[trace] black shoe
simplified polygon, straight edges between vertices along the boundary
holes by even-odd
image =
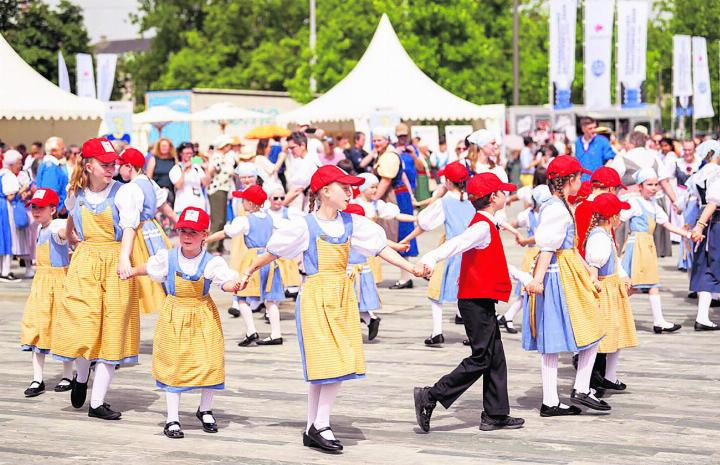
[[[687,269],[683,267],[678,267],[678,271],[683,272],[683,273],[687,272]]]
[[[237,318],[238,318],[241,314],[240,310],[233,307],[229,307],[231,308],[228,308],[228,312],[232,317]]]
[[[412,289],[413,287],[413,281],[408,279],[405,283],[398,281],[389,288],[391,289]]]
[[[434,409],[436,405],[436,401],[430,398],[430,394],[429,393],[430,387],[414,387],[414,401],[416,416],[416,420],[421,429],[425,432],[429,432],[430,428],[430,420]]]
[[[698,297],[698,296],[697,292],[689,292],[687,298],[693,299],[697,299]]]
[[[680,329],[681,325],[677,324],[673,324],[673,326],[669,328],[664,328],[660,326],[653,326],[653,330],[655,334],[660,334],[664,332],[674,332]]]
[[[73,407],[77,409],[82,408],[86,399],[87,390],[88,382],[82,383],[78,382],[75,376],[72,382],[71,393],[71,403]]]
[[[514,334],[518,333],[518,330],[511,326],[508,326],[508,323],[503,314],[498,320],[500,327],[504,327],[509,334]]]
[[[254,309],[252,309],[252,313],[258,313],[264,311],[266,308],[264,302],[261,302],[259,306]]]
[[[257,333],[253,333],[253,334],[246,336],[243,340],[238,343],[238,346],[245,347],[249,346],[250,345],[254,342],[260,339]]]
[[[45,391],[45,386],[44,381],[39,382],[33,381],[30,385],[24,392],[25,397],[29,398],[31,397],[35,397],[41,394]]]
[[[454,318],[454,320],[455,324],[459,325],[463,325],[464,323],[463,318],[460,316],[459,316],[456,314]]]
[[[20,279],[16,277],[13,273],[9,273],[8,275],[0,275],[0,282],[15,282],[20,281]]]
[[[720,307],[720,299],[712,299],[711,302],[710,307],[712,308],[716,308]]]
[[[715,331],[720,330],[720,326],[716,325],[712,326],[703,324],[696,321],[694,324],[694,330],[697,331]]]
[[[119,420],[121,417],[121,412],[113,411],[108,403],[104,403],[96,408],[89,407],[88,416],[91,417],[98,418],[106,420]]]
[[[374,340],[377,336],[378,335],[379,327],[381,319],[380,317],[372,317],[368,325],[368,340],[370,341]]]
[[[68,391],[72,389],[72,380],[71,380],[67,378],[62,378],[54,388],[54,392],[64,392]],[[68,384],[60,384],[64,381],[68,382],[66,383]]]
[[[521,418],[516,418],[506,415],[496,417],[492,417],[483,411],[481,415],[481,422],[479,429],[483,431],[489,431],[501,429],[515,429],[522,428],[525,421]]]
[[[595,399],[588,393],[578,393],[574,388],[571,393],[571,400],[575,403],[583,405],[594,410],[607,411],[611,410],[611,406],[604,401]]]
[[[287,290],[285,290],[284,293],[286,298],[290,298],[295,299],[297,298],[298,294],[297,292],[291,292]]]
[[[263,316],[263,318],[266,324],[270,324],[270,320],[268,315],[267,314],[266,312]]]
[[[442,333],[435,336],[431,336],[431,337],[425,339],[424,343],[428,346],[435,346],[444,343],[445,339],[444,340],[444,336]]]
[[[314,448],[327,452],[334,453],[338,453],[343,450],[343,446],[339,440],[330,440],[323,437],[320,433],[328,430],[332,431],[329,426],[317,430],[313,424],[307,432],[308,433],[303,433],[303,446]]]
[[[623,383],[619,381],[615,382],[610,381],[604,378],[599,382],[597,384],[600,388],[604,390],[608,389],[618,391],[623,391],[627,389],[627,386]],[[600,398],[599,397],[596,392],[596,397]]]
[[[468,338],[464,338],[466,339],[463,339],[462,344],[466,346],[470,346],[470,342]]]
[[[175,421],[166,423],[163,432],[166,437],[173,439],[179,439],[184,438],[184,434],[181,428],[180,422]],[[178,426],[178,429],[170,429],[170,426]]]
[[[540,416],[543,417],[568,416],[580,415],[582,412],[580,408],[576,406],[561,407],[560,405],[550,407],[542,403],[540,411]]]
[[[282,345],[283,343],[283,338],[281,337],[277,338],[267,337],[269,338],[262,339],[258,339],[256,342],[257,345]]]
[[[201,422],[203,430],[208,433],[217,433],[218,429],[217,425],[215,421],[209,422],[207,423],[203,421],[203,416],[208,415],[212,416],[214,421],[214,416],[211,410],[201,412],[198,408],[196,416]]]

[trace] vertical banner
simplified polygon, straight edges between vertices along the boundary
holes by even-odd
[[[645,106],[641,101],[641,87],[646,78],[647,24],[648,26],[649,4],[647,0],[618,0],[618,77],[624,88],[623,102],[622,106],[626,108],[635,108]]]
[[[693,84],[693,104],[694,108],[693,113],[695,119],[704,118],[710,118],[714,116],[714,112],[712,102],[706,42],[705,37],[692,37],[692,62]]]
[[[115,74],[117,59],[117,54],[96,54],[96,65],[97,69],[96,73],[97,77],[97,98],[102,101],[108,102],[110,99],[114,85]]]
[[[614,5],[614,0],[585,0],[584,19],[584,53],[585,67],[584,71],[585,105],[587,110],[599,110],[611,107],[611,59]]]
[[[63,90],[69,93],[71,92],[69,76],[66,63],[63,56],[61,51],[58,51],[58,86]]]
[[[571,86],[574,78],[575,58],[575,34],[577,10],[577,0],[550,0],[550,19],[549,24],[550,50],[550,80],[555,86],[555,100],[554,105],[556,109],[571,108]]]
[[[77,96],[84,97],[96,98],[95,86],[92,60],[92,56],[88,54],[76,54],[76,84]]]
[[[433,125],[415,125],[411,127],[411,135],[413,139],[417,137],[433,152],[439,152],[439,131],[437,126]]]
[[[675,35],[673,38],[673,80],[672,89],[675,102],[675,116],[680,117],[692,115],[692,103],[690,98],[693,94],[692,67],[691,37],[687,35]]]
[[[453,154],[455,153],[455,148],[459,141],[463,140],[473,132],[474,130],[472,125],[446,125],[445,128],[446,144],[449,152]]]

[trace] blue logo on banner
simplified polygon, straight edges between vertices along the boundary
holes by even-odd
[[[597,77],[601,76],[605,71],[606,67],[604,61],[600,60],[595,60],[591,65],[591,70],[594,76]]]

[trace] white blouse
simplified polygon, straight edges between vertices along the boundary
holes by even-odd
[[[284,258],[293,258],[308,250],[310,237],[308,226],[304,218],[294,218],[281,223],[273,233],[266,248],[271,254]],[[353,230],[350,240],[350,244],[353,249],[364,256],[377,256],[387,245],[387,239],[384,231],[381,227],[365,217],[357,215],[352,215]],[[318,218],[316,213],[312,213],[324,233],[331,237],[341,237],[344,233],[344,226],[342,218],[338,214],[334,220],[325,220]]]
[[[687,183],[689,189],[694,198],[697,199],[698,204],[701,202],[697,188],[697,184],[705,184],[707,189],[706,192],[706,202],[711,203],[720,204],[720,165],[714,164],[707,164],[690,178]]]
[[[589,232],[586,245],[585,260],[591,266],[600,269],[607,263],[611,256],[615,253],[612,239],[608,234],[604,233],[590,234]],[[616,268],[618,273],[621,278],[627,277],[627,274],[622,266],[620,266],[616,261]]]
[[[418,217],[418,224],[423,231],[428,231],[433,230],[443,225],[445,221],[445,214],[441,198],[429,204],[426,208],[419,212]],[[460,199],[460,193],[453,191],[448,191],[442,198],[448,196],[458,200]]]
[[[51,235],[53,240],[58,244],[62,245],[66,244],[67,240],[60,238],[60,232],[65,231],[66,227],[67,219],[53,219],[48,226]]]
[[[15,194],[20,190],[20,185],[17,178],[14,173],[9,170],[3,167],[0,171],[0,176],[2,176],[1,187],[2,185],[2,191],[5,196]]]
[[[372,219],[377,218],[385,220],[393,219],[400,214],[400,208],[395,204],[386,202],[382,200],[378,200],[374,202],[367,201],[361,197],[357,197],[352,202],[363,207],[366,217]]]
[[[228,281],[238,280],[238,276],[237,272],[231,269],[222,257],[215,256],[206,265],[203,275],[205,279],[211,280],[213,284],[220,288]],[[164,282],[168,274],[169,260],[168,250],[164,249],[159,251],[148,259],[146,266],[146,272],[151,279],[158,282]],[[186,274],[193,275],[197,272],[199,266],[202,259],[203,253],[198,254],[195,258],[186,258],[181,251],[178,254],[178,264],[181,271]]]
[[[631,218],[644,215],[644,211],[653,212],[655,213],[655,220],[656,224],[661,225],[668,222],[669,220],[667,213],[661,208],[660,208],[655,199],[649,200],[644,199],[639,193],[633,193],[628,196],[626,200],[632,207],[628,210],[622,210],[620,216],[623,221],[627,221]]]
[[[122,185],[118,190],[114,199],[114,205],[117,207],[119,215],[119,224],[122,230],[128,228],[135,229],[139,224],[139,220],[142,209],[142,199],[138,205],[132,200],[136,195],[138,190],[142,194],[138,186],[131,186],[132,182]],[[88,188],[84,190],[85,197],[90,204],[95,205],[99,204],[107,198],[113,186],[117,181],[112,180],[104,190],[95,193]],[[75,195],[69,192],[64,203],[69,213],[74,209],[77,200]],[[133,195],[133,187],[137,189]]]
[[[573,223],[573,217],[567,209],[562,203],[554,203],[544,207],[539,217],[538,225],[535,230],[535,239],[537,247],[542,251],[553,252],[557,251],[562,245],[565,240],[567,230]]]
[[[288,207],[287,214],[288,212],[288,218],[284,218],[282,209],[274,210],[267,208],[263,210],[273,218],[274,222],[282,221],[286,221],[289,219],[300,218],[304,217],[306,213],[296,208],[292,207]]]
[[[516,219],[516,223],[518,228],[528,228],[530,223],[529,218],[531,208],[527,208],[527,209],[521,211],[518,215]]]
[[[247,235],[250,231],[249,215],[235,217],[230,223],[227,223],[224,227],[224,233],[230,238],[242,235]],[[268,215],[264,209],[250,214],[262,218],[266,218]],[[277,228],[277,220],[274,219],[274,227]]]
[[[116,195],[116,203],[118,200],[118,196],[121,203],[127,203],[133,207],[133,218],[129,221],[139,224],[140,218],[144,203],[144,194],[140,186],[133,182],[129,182],[120,189]],[[155,182],[151,180],[154,192],[156,196],[156,202],[155,209],[157,210],[167,199],[168,191],[159,187]],[[144,175],[139,175],[138,177],[142,176],[143,179],[147,180],[148,178]],[[137,218],[134,217],[136,214]]]

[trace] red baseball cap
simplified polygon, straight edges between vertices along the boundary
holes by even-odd
[[[576,195],[572,195],[568,196],[568,201],[570,204],[574,204],[578,203],[583,200],[587,199],[592,193],[593,187],[591,181],[583,181]]]
[[[467,185],[466,189],[469,195],[479,198],[498,191],[514,192],[517,188],[514,184],[504,183],[493,173],[486,172],[484,173],[477,174],[470,179]]]
[[[124,165],[129,164],[137,168],[143,168],[145,164],[145,156],[138,150],[132,147],[128,147],[123,150],[118,158],[118,164]]]
[[[361,205],[353,203],[349,203],[345,210],[343,210],[343,212],[363,216],[365,216],[365,211],[363,207]]]
[[[210,218],[207,212],[197,207],[187,207],[181,214],[176,224],[176,229],[189,229],[197,231],[204,231],[208,230],[210,223]]]
[[[101,163],[108,163],[116,161],[118,157],[112,144],[108,139],[103,137],[99,138],[92,138],[84,142],[81,151],[83,158],[95,158]]]
[[[549,165],[546,172],[548,180],[577,173],[591,174],[591,172],[583,168],[578,160],[574,157],[566,155],[561,155],[554,158]]]
[[[609,218],[617,214],[622,210],[627,210],[631,208],[631,205],[627,202],[621,201],[615,194],[609,193],[603,193],[594,198],[592,205],[593,212],[598,214],[605,218]]]
[[[627,188],[621,183],[621,179],[618,172],[614,169],[606,166],[602,166],[593,172],[590,179],[595,186],[606,188],[613,188],[620,187],[624,189]]]
[[[447,165],[442,169],[437,172],[438,176],[444,176],[450,181],[455,183],[459,183],[465,181],[469,178],[469,172],[466,166],[459,162],[452,162]]]
[[[31,199],[29,203],[31,205],[35,205],[40,207],[51,206],[58,206],[59,202],[59,198],[57,193],[54,190],[46,188],[42,188],[36,190]]]
[[[311,178],[310,187],[313,193],[315,193],[324,187],[334,182],[345,184],[352,186],[361,186],[365,181],[363,178],[351,175],[335,165],[326,165],[317,169]]]
[[[261,186],[257,185],[252,185],[242,191],[234,191],[232,194],[233,197],[247,200],[261,206],[266,202],[267,198],[267,193],[263,190]]]

